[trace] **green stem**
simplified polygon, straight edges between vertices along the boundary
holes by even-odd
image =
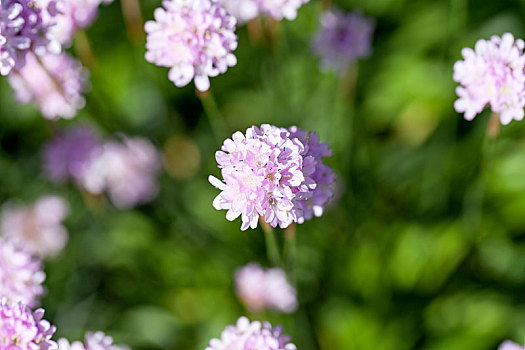
[[[283,263],[280,255],[278,246],[274,231],[272,227],[268,224],[262,220],[260,220],[260,223],[265,235],[266,249],[268,259],[273,266],[277,266],[282,267]]]
[[[284,230],[285,241],[284,242],[284,255],[286,263],[286,267],[287,269],[290,282],[296,287],[295,265],[296,249],[296,229],[297,225],[293,223]]]
[[[213,133],[218,142],[222,142],[223,138],[227,135],[228,128],[211,92],[211,91],[204,93],[197,93],[197,95],[201,101],[204,110],[207,118],[209,122]]]

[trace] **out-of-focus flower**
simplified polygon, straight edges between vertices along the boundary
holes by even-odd
[[[28,103],[32,102],[37,105],[46,119],[57,119],[61,117],[68,119],[73,118],[79,109],[83,108],[85,104],[85,99],[81,94],[85,87],[87,73],[78,61],[66,53],[56,54],[47,54],[37,57],[31,53],[27,55],[26,65],[14,74],[9,74],[9,81],[15,93],[15,98],[22,103]]]
[[[98,8],[100,4],[112,2],[114,0],[62,0],[59,7],[59,15],[56,16],[55,23],[50,29],[50,36],[56,39],[62,44],[66,46],[70,46],[75,33],[79,30],[87,28],[92,24],[98,15]]]
[[[524,116],[525,98],[525,57],[523,50],[525,45],[522,39],[515,40],[512,34],[506,32],[502,37],[494,36],[488,41],[482,39],[477,42],[474,50],[467,48],[462,49],[463,61],[457,61],[454,66],[454,73],[453,80],[461,84],[455,89],[458,97],[454,105],[457,112],[464,113],[465,119],[471,120],[489,104],[493,113],[499,113],[501,124],[508,124],[512,120],[522,120]]]
[[[290,342],[291,338],[283,333],[282,327],[272,327],[270,323],[255,321],[251,322],[245,317],[240,317],[235,326],[227,326],[221,335],[220,339],[215,338],[209,341],[209,345],[205,350],[226,350],[230,349],[243,350],[250,350],[254,349],[263,350],[296,350],[296,346]]]
[[[226,72],[228,68],[236,64],[236,58],[232,52],[237,48],[237,38],[235,32],[236,19],[222,7],[217,0],[164,0],[162,8],[157,8],[154,13],[155,20],[146,22],[145,27],[147,34],[146,52],[145,56],[146,60],[157,65],[171,68],[168,77],[176,86],[181,87],[186,85],[193,79],[198,90],[205,91],[210,87],[209,77],[213,77]]]
[[[59,134],[57,137],[47,143],[43,149],[43,167],[48,176],[55,182],[64,182],[70,179],[79,184],[89,163],[100,145],[100,139],[93,129],[86,126],[77,126]]]
[[[243,24],[258,16],[259,12],[258,4],[257,0],[219,0],[222,6],[232,15],[237,19],[238,24]]]
[[[68,234],[66,228],[61,224],[68,212],[68,205],[61,197],[55,196],[43,196],[31,205],[25,206],[15,206],[11,204],[4,205],[0,227],[0,231],[2,235],[16,244],[22,247],[32,254],[42,258],[58,254],[64,247],[68,239]]]
[[[46,52],[50,47],[51,41],[47,38],[49,25],[43,21],[42,9],[39,3],[34,0],[0,0],[0,75],[8,75],[13,68],[18,70],[24,66],[27,53],[32,50],[39,54]],[[56,2],[52,1],[49,6],[54,6]]]
[[[235,271],[235,281],[236,291],[239,297],[247,308],[253,312],[260,312],[267,308],[276,310],[287,313],[295,311],[297,307],[297,302],[296,291],[287,281],[286,276],[283,270],[279,268],[264,269],[256,263],[251,263]]]
[[[20,301],[28,306],[33,307],[38,304],[38,298],[43,294],[44,290],[42,284],[45,279],[45,274],[42,269],[42,265],[39,259],[32,256],[27,252],[14,244],[10,241],[4,238],[0,238],[0,295],[10,301]]]
[[[291,128],[292,133],[288,130],[265,124],[260,129],[254,126],[246,130],[246,136],[239,132],[235,133],[232,138],[225,141],[220,151],[216,152],[216,157],[224,182],[212,176],[209,177],[210,183],[222,191],[213,202],[215,209],[227,209],[226,218],[231,221],[241,216],[242,220],[241,230],[256,227],[259,216],[272,226],[285,228],[293,222],[302,222],[305,218],[312,216],[306,212],[311,209],[314,214],[321,214],[322,210],[317,207],[326,193],[326,188],[316,194],[317,200],[311,205],[307,201],[314,196],[314,190],[318,187],[315,178],[321,179],[323,186],[329,182],[328,169],[319,166],[321,157],[327,154],[328,148],[325,144],[318,145],[316,136],[307,135],[296,128]],[[293,134],[303,137],[303,142]],[[308,144],[311,137],[313,148]]]
[[[373,34],[375,24],[373,20],[364,16],[360,12],[344,13],[340,10],[335,8],[324,12],[320,18],[320,28],[313,41],[313,47],[316,52],[321,58],[321,67],[329,69],[334,69],[342,73],[347,69],[348,65],[360,58],[366,57],[370,54]]]
[[[44,309],[38,309],[34,312],[26,305],[20,302],[10,302],[4,298],[0,300],[0,349],[4,350],[53,350],[57,349],[57,344],[51,339],[56,329],[47,320],[43,319]]]
[[[277,20],[281,20],[285,18],[289,20],[292,20],[296,18],[298,9],[305,3],[309,2],[309,0],[256,0],[258,4],[259,12],[266,15],[271,17]]]
[[[103,332],[99,331],[97,332],[87,332],[85,336],[85,343],[77,341],[70,343],[66,338],[60,338],[58,341],[58,350],[127,350],[128,348],[124,346],[115,345],[112,337],[105,335]]]
[[[98,151],[83,173],[81,183],[86,190],[95,194],[100,194],[106,189],[114,205],[120,208],[128,208],[152,200],[157,193],[156,176],[161,166],[161,157],[157,150],[148,140],[139,137],[131,138],[124,137],[122,142],[110,141],[106,142]]]
[[[511,341],[504,341],[498,348],[498,350],[525,350],[525,346],[522,346],[515,343]]]

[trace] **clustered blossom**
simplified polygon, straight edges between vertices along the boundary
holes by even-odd
[[[250,350],[254,349],[261,350],[296,350],[296,346],[290,342],[291,338],[283,333],[282,327],[272,327],[270,323],[255,321],[251,322],[245,317],[240,317],[235,326],[227,326],[221,335],[220,339],[215,338],[209,341],[209,346],[204,350],[226,350],[230,349],[243,350]]]
[[[112,2],[114,0],[62,0],[59,7],[59,15],[56,16],[55,23],[50,29],[50,36],[52,37],[65,46],[70,46],[73,38],[77,31],[83,29],[88,28],[94,21],[98,15],[98,9],[99,5]]]
[[[16,244],[25,248],[28,252],[41,258],[56,255],[63,249],[68,239],[68,233],[62,222],[68,214],[68,205],[61,197],[55,196],[45,196],[40,198],[33,204],[26,206],[16,206],[9,203],[4,206],[1,219],[0,228],[1,235],[12,241]]]
[[[34,312],[26,305],[20,302],[10,302],[4,298],[0,300],[0,349],[5,350],[57,350],[57,344],[51,340],[56,328],[50,324],[47,320],[43,319],[44,309],[38,309]]]
[[[123,137],[122,142],[112,141],[107,141],[102,146],[95,150],[90,160],[82,173],[81,186],[91,193],[100,194],[106,189],[114,205],[120,208],[129,208],[139,204],[145,203],[153,199],[157,193],[156,177],[161,167],[160,155],[154,146],[148,140],[139,137],[131,138]]]
[[[283,270],[279,268],[264,269],[256,263],[251,263],[235,271],[235,285],[237,294],[247,308],[253,312],[260,312],[267,308],[276,310],[287,313],[295,311],[297,307],[297,302],[296,291],[288,282],[285,274]]]
[[[46,119],[57,119],[61,117],[66,119],[70,119],[74,117],[79,109],[83,108],[85,104],[85,99],[81,94],[85,87],[87,79],[87,73],[80,63],[67,53],[53,54],[50,53],[40,56],[38,60],[35,55],[31,53],[27,55],[26,65],[15,74],[10,74],[8,78],[11,85],[15,93],[15,98],[21,103],[35,103],[39,108]]]
[[[94,130],[86,126],[81,125],[61,133],[45,145],[43,151],[43,167],[48,176],[55,182],[64,182],[70,179],[77,183],[80,183],[89,164],[100,145],[100,141],[99,137]]]
[[[60,338],[58,341],[58,350],[126,350],[128,347],[119,346],[114,344],[112,337],[105,335],[103,332],[99,331],[97,332],[87,332],[85,336],[85,342],[75,341],[71,343],[65,338]]]
[[[489,104],[493,113],[499,113],[501,124],[508,124],[512,120],[522,120],[524,116],[525,98],[525,58],[523,51],[525,45],[522,39],[515,40],[512,34],[506,32],[502,37],[494,36],[488,41],[482,39],[477,42],[474,50],[467,48],[462,49],[464,60],[455,62],[453,80],[461,84],[455,89],[458,97],[454,105],[457,112],[464,113],[465,119],[471,120]]]
[[[146,60],[157,65],[171,68],[168,77],[176,86],[181,87],[186,85],[193,79],[198,90],[204,91],[208,90],[210,85],[209,78],[225,72],[228,68],[236,64],[236,57],[232,53],[237,47],[237,37],[235,33],[236,19],[221,6],[217,0],[164,0],[162,8],[157,8],[154,13],[155,20],[146,22],[145,27],[147,34],[146,52],[145,56]]]
[[[27,252],[4,238],[0,238],[0,295],[10,301],[20,301],[28,306],[33,307],[38,304],[38,298],[43,294],[44,290],[42,284],[46,278],[45,274],[42,270],[42,264],[37,258],[33,257]]]
[[[525,350],[525,346],[522,346],[511,341],[504,341],[498,348],[498,350]]]
[[[281,20],[284,18],[291,20],[296,18],[298,9],[310,0],[219,0],[222,5],[237,19],[240,24],[246,23],[260,14],[269,16],[277,20]]]
[[[46,23],[43,19],[43,12],[49,15],[56,15],[54,9],[56,5],[56,1],[47,1],[46,7],[42,8],[40,0],[0,0],[0,75],[8,75],[14,69],[19,69],[24,66],[27,53],[32,50],[40,54],[52,49],[52,43],[48,38],[49,23]]]
[[[222,6],[232,15],[237,19],[237,24],[243,24],[258,16],[259,12],[258,5],[256,0],[219,0]]]
[[[241,231],[250,227],[254,229],[260,216],[273,227],[279,226],[285,228],[294,222],[302,222],[311,216],[306,212],[310,210],[316,215],[321,215],[327,190],[330,186],[329,180],[334,178],[328,168],[323,168],[321,157],[329,154],[327,146],[319,143],[314,133],[307,134],[296,128],[285,129],[265,124],[259,128],[255,127],[248,128],[245,135],[237,131],[232,138],[225,141],[220,151],[216,152],[216,157],[224,182],[210,175],[209,182],[222,191],[213,201],[213,205],[217,210],[227,209],[226,218],[231,221],[241,216],[242,222]],[[322,191],[316,193],[317,184],[316,179],[321,179]]]
[[[338,9],[334,8],[323,13],[320,18],[320,28],[313,42],[313,47],[316,52],[321,58],[321,66],[324,68],[333,69],[343,73],[351,63],[360,58],[366,57],[370,54],[373,34],[375,24],[373,20],[364,16],[360,12],[345,13]]]

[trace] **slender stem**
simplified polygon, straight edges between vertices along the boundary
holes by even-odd
[[[74,38],[74,48],[76,53],[79,57],[83,65],[91,69],[95,66],[95,58],[89,38],[85,30],[79,30]]]
[[[296,287],[295,265],[296,249],[296,229],[297,227],[294,222],[284,230],[284,239],[285,237],[284,246],[284,255],[288,272],[288,275],[292,284]]]
[[[144,37],[143,23],[143,19],[140,7],[138,0],[121,0],[121,5],[124,19],[126,24],[127,34],[129,38],[132,43],[138,43],[142,41]]]
[[[273,228],[267,223],[261,217],[259,221],[265,235],[266,249],[268,259],[272,265],[282,267],[283,265],[278,246],[275,236]]]
[[[247,22],[246,25],[250,41],[255,42],[259,42],[264,36],[264,30],[262,26],[261,20],[262,19],[258,16],[253,19]]]
[[[197,95],[201,101],[204,110],[211,127],[214,135],[218,142],[221,142],[226,135],[228,129],[226,124],[224,118],[221,113],[210,90],[206,91],[208,92],[203,93],[201,92],[197,92]]]

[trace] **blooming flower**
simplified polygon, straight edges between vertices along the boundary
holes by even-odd
[[[296,290],[286,281],[286,276],[283,270],[279,268],[264,269],[256,263],[251,263],[235,271],[235,281],[236,291],[239,297],[249,310],[255,312],[260,312],[267,308],[274,309],[283,312],[289,313],[295,311],[297,306]]]
[[[232,15],[237,19],[238,24],[243,24],[258,16],[259,12],[258,4],[257,0],[219,0],[222,6]]]
[[[145,56],[146,60],[159,66],[170,67],[168,78],[178,87],[185,86],[194,78],[196,89],[203,91],[208,90],[210,85],[209,78],[225,72],[227,68],[236,65],[236,58],[231,52],[237,48],[237,38],[234,32],[236,21],[216,0],[164,0],[162,8],[157,8],[154,13],[155,21],[147,21],[144,28],[148,34],[146,46],[147,50]]]
[[[43,149],[43,156],[44,170],[53,181],[58,182],[62,182],[71,179],[79,184],[87,167],[93,156],[100,145],[100,141],[98,135],[90,128],[86,126],[77,126],[62,133],[45,145]]]
[[[320,29],[314,39],[313,43],[313,47],[316,52],[321,58],[321,66],[325,68],[335,69],[342,73],[345,71],[349,64],[360,58],[368,56],[371,50],[372,37],[374,28],[374,21],[364,16],[359,12],[345,13],[338,9],[332,9],[324,12],[320,18]]]
[[[213,202],[215,209],[227,209],[226,218],[231,221],[241,216],[242,222],[241,230],[256,227],[259,216],[263,217],[265,221],[275,228],[278,224],[283,229],[293,222],[302,222],[306,218],[312,217],[307,212],[311,207],[314,214],[320,215],[323,211],[318,208],[327,192],[325,188],[316,195],[317,202],[310,204],[305,202],[314,196],[314,191],[317,187],[316,179],[321,179],[323,187],[334,176],[325,175],[331,173],[322,167],[321,157],[328,154],[327,145],[315,143],[318,139],[295,128],[288,130],[265,124],[260,129],[254,126],[246,130],[246,136],[239,132],[235,133],[232,138],[225,141],[220,151],[216,152],[216,159],[225,183],[210,175],[209,182],[222,191]],[[303,141],[291,134],[303,135]],[[313,147],[309,147],[309,136],[312,140]]]
[[[55,196],[43,196],[31,205],[25,206],[15,206],[11,204],[4,205],[0,226],[0,233],[5,237],[11,240],[25,249],[32,254],[42,258],[58,254],[63,248],[67,242],[68,238],[67,229],[61,224],[68,212],[68,205],[61,197]]]
[[[85,343],[77,341],[70,343],[66,338],[60,338],[58,341],[58,350],[124,350],[128,347],[118,346],[113,343],[113,338],[104,334],[103,332],[99,331],[97,332],[87,332],[85,336]]]
[[[86,167],[82,174],[81,185],[88,191],[95,194],[99,194],[107,190],[112,201],[118,208],[128,208],[152,200],[157,192],[157,186],[155,178],[160,169],[160,155],[153,145],[147,140],[143,138],[124,138],[123,142],[109,141],[99,148]]]
[[[45,274],[42,270],[42,265],[40,261],[8,240],[0,237],[0,295],[11,301],[19,301],[31,307],[35,306],[38,302],[38,298],[43,294],[44,290],[42,284],[45,279]]]
[[[525,350],[525,346],[522,346],[515,343],[511,341],[504,341],[498,348],[498,350]]]
[[[15,93],[15,98],[22,103],[28,103],[32,102],[37,105],[46,119],[57,119],[61,117],[68,119],[73,118],[79,109],[83,108],[85,104],[85,99],[81,94],[85,87],[87,74],[79,62],[65,52],[60,54],[47,54],[40,56],[38,60],[35,55],[31,54],[27,55],[26,65],[14,74],[10,74],[9,81]]]
[[[282,327],[272,327],[270,323],[255,321],[251,322],[245,317],[240,317],[235,326],[227,326],[221,335],[221,339],[215,338],[209,341],[209,345],[205,350],[226,350],[230,349],[243,350],[250,350],[254,349],[261,350],[296,350],[296,346],[290,342],[290,337],[282,334]]]
[[[285,18],[289,20],[292,20],[296,18],[298,9],[304,4],[310,0],[256,0],[258,4],[259,10],[260,13],[265,14],[277,20],[281,20]]]
[[[75,33],[79,30],[89,27],[94,21],[98,15],[98,8],[100,4],[112,2],[114,0],[62,0],[59,10],[60,14],[56,16],[55,23],[50,29],[50,36],[54,38],[64,45],[70,46]]]
[[[455,62],[453,80],[461,84],[455,89],[458,97],[454,105],[457,112],[464,113],[465,119],[471,120],[489,104],[493,113],[499,113],[501,124],[508,124],[512,119],[522,120],[524,116],[525,96],[525,58],[523,51],[525,45],[522,39],[515,40],[512,34],[506,32],[502,37],[494,36],[488,41],[482,39],[477,42],[474,50],[467,48],[462,49],[464,60]]]
[[[34,312],[26,305],[20,302],[10,302],[4,298],[0,300],[0,349],[5,350],[53,350],[57,349],[57,344],[51,339],[56,329],[47,320],[43,319],[44,309],[38,309]]]
[[[22,68],[25,64],[26,55],[31,49],[38,53],[42,53],[50,49],[51,41],[47,38],[48,32],[49,24],[44,22],[42,11],[47,11],[47,7],[42,9],[39,3],[33,0],[0,0],[0,75],[8,75],[13,68],[18,69]],[[45,13],[56,14],[50,9],[55,5],[56,1],[49,1],[49,7],[50,11]]]

